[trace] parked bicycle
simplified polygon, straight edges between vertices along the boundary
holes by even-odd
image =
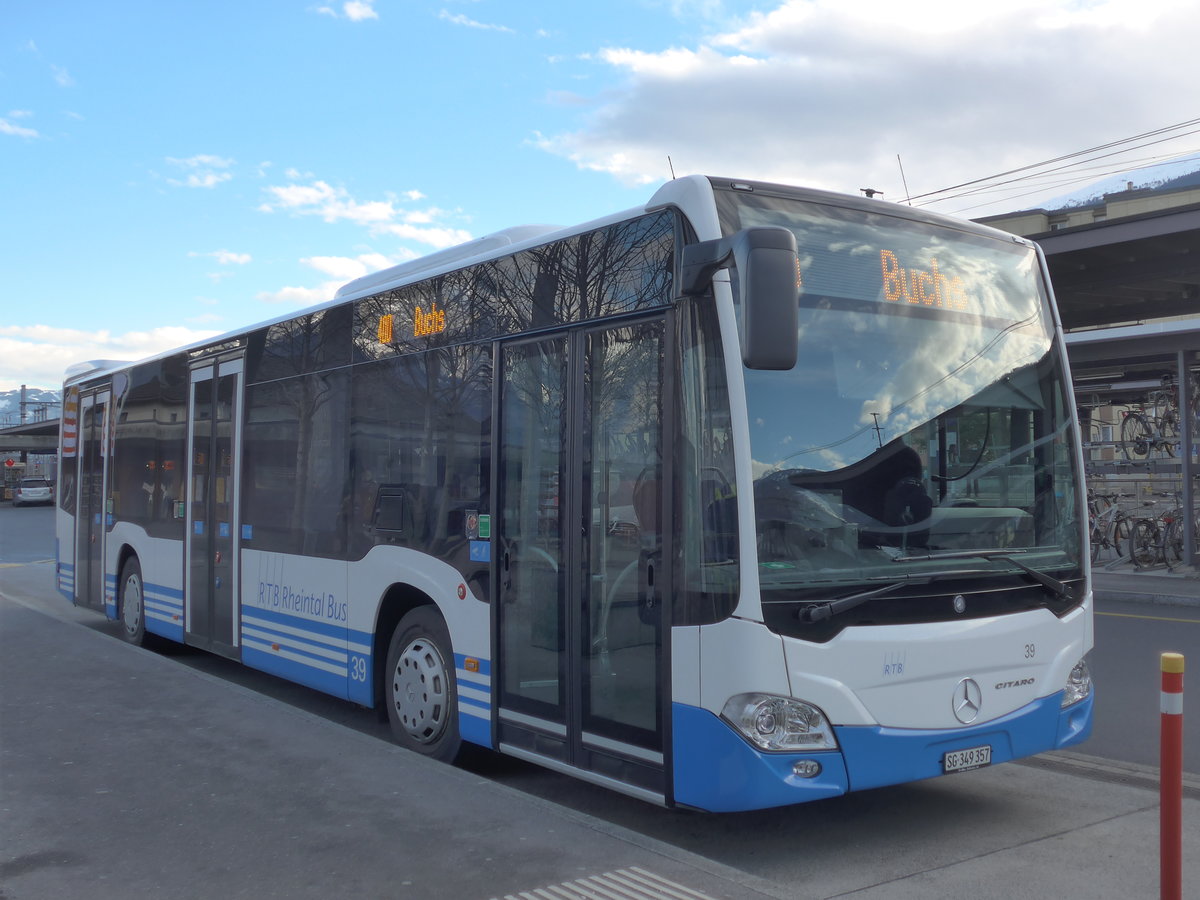
[[[1172,567],[1180,565],[1185,560],[1185,522],[1183,508],[1179,506],[1164,513],[1161,519],[1163,523],[1161,530],[1161,554],[1162,560],[1167,566]],[[1200,536],[1200,515],[1193,509],[1193,538]]]
[[[1161,560],[1162,529],[1158,518],[1138,518],[1133,522],[1130,539],[1130,557],[1136,567],[1147,568],[1153,566]]]
[[[1122,450],[1128,459],[1145,459],[1152,451],[1159,450],[1172,457],[1180,454],[1180,415],[1178,391],[1172,376],[1166,375],[1161,379],[1162,389],[1151,393],[1146,404],[1135,406],[1125,412],[1120,429]]]
[[[1127,495],[1120,494],[1105,494],[1089,491],[1088,497],[1090,532],[1090,556],[1093,563],[1098,562],[1104,550],[1112,550],[1118,559],[1127,554],[1131,530],[1131,519],[1118,504],[1118,499]]]

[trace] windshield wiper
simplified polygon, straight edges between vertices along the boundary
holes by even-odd
[[[831,601],[811,604],[797,611],[797,617],[801,622],[810,623],[823,621],[861,605],[873,598],[887,594],[911,582],[908,577],[865,591],[860,591]]]
[[[1060,599],[1069,599],[1069,588],[1065,583],[1045,573],[1032,568],[1014,558],[1013,554],[1027,552],[1023,550],[982,550],[972,550],[952,551],[943,553],[896,557],[893,562],[906,562],[960,559],[971,559],[998,560],[1010,563],[1050,590]]]

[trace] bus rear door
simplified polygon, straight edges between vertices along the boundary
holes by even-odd
[[[80,400],[80,413],[77,450],[78,456],[76,485],[75,550],[74,557],[75,571],[74,604],[102,609],[105,603],[104,554],[107,515],[105,506],[108,452],[109,415],[111,391],[105,389],[81,395]]]
[[[190,644],[237,659],[239,649],[237,621],[239,528],[238,515],[243,359],[228,358],[220,360],[207,359],[191,368],[188,419],[189,455],[185,560],[185,641]]]

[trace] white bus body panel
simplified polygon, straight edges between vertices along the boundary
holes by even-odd
[[[915,729],[954,729],[995,720],[1064,689],[1071,670],[1090,649],[1085,623],[1090,617],[1085,605],[1061,620],[1045,610],[954,622],[849,628],[824,645],[784,639],[792,696],[820,706],[835,725],[860,725]],[[983,698],[977,717],[966,723],[955,717],[953,700],[956,688],[965,677],[978,682]]]

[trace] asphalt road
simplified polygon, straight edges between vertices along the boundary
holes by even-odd
[[[1200,660],[1200,607],[1098,600],[1095,619],[1095,647],[1089,659],[1098,690],[1093,736],[1079,749],[1092,756],[1158,767],[1160,714],[1159,701],[1161,682],[1160,655],[1164,652],[1182,652],[1191,672],[1191,692],[1200,690],[1195,674]],[[1184,770],[1200,774],[1200,715],[1184,715]],[[1200,708],[1189,703],[1187,712]],[[1185,697],[1188,687],[1185,673]]]

